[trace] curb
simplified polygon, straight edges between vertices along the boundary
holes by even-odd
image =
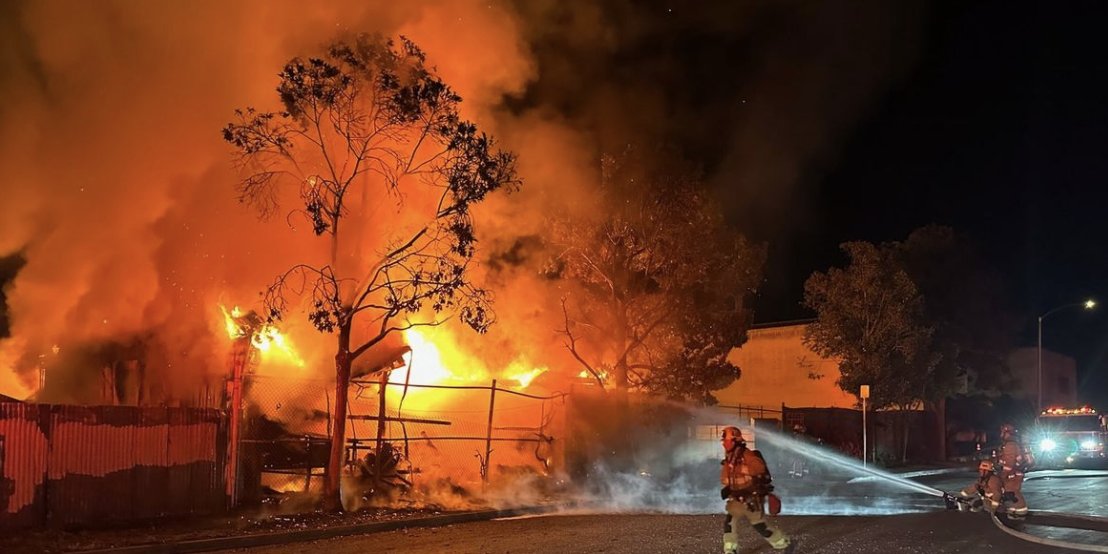
[[[73,554],[102,554],[113,553],[136,554],[174,554],[202,552],[283,544],[383,532],[409,528],[435,527],[468,522],[485,521],[497,518],[546,513],[562,508],[562,506],[530,507],[511,509],[474,511],[419,518],[330,527],[326,528],[202,539],[109,548],[105,549],[69,551]]]

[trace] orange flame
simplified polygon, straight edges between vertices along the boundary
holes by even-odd
[[[518,368],[516,363],[508,369],[509,373],[505,376],[509,379],[515,380],[519,383],[521,388],[527,388],[534,379],[549,370],[545,367],[539,367],[527,369]]]
[[[261,324],[251,329],[250,322],[242,320],[245,315],[239,307],[235,306],[229,312],[224,306],[219,305],[224,317],[225,328],[230,339],[239,339],[251,332],[250,339],[251,345],[261,353],[263,363],[268,362],[282,364],[290,364],[304,369],[306,364],[299,354],[284,335],[273,324]]]
[[[291,345],[284,335],[271,325],[267,325],[257,332],[251,339],[252,345],[262,352],[263,359],[281,360],[301,368],[306,366],[305,362]]]
[[[439,384],[446,381],[453,380],[454,376],[444,363],[440,349],[426,337],[414,329],[410,329],[404,332],[406,341],[411,350],[402,356],[406,366],[393,375],[392,380],[427,385]]]
[[[394,371],[389,380],[395,383],[407,382],[420,385],[463,384],[488,384],[495,376],[482,361],[465,352],[459,347],[450,331],[443,327],[405,330],[404,338],[411,351],[403,355],[404,366]],[[548,371],[547,367],[535,367],[522,360],[518,360],[496,373],[502,381],[516,381],[522,389],[528,387],[536,377]]]
[[[231,339],[236,339],[244,336],[245,332],[243,328],[237,321],[243,315],[239,307],[235,306],[230,312],[221,304],[220,309],[223,313],[226,332]]]
[[[579,378],[585,379],[591,382],[595,382],[595,376],[587,370],[582,370],[578,375]],[[608,372],[604,371],[598,371],[600,380],[607,382],[608,378]]]

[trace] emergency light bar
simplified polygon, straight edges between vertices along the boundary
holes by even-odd
[[[1049,408],[1041,412],[1041,415],[1096,415],[1097,411],[1088,406],[1083,406],[1085,407],[1069,409],[1058,407]]]

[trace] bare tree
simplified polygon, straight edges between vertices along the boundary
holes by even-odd
[[[223,138],[235,147],[241,172],[240,199],[266,216],[278,211],[281,185],[297,186],[300,204],[293,212],[309,221],[315,234],[329,238],[328,263],[298,263],[276,278],[263,296],[269,319],[280,319],[306,300],[308,320],[320,331],[337,334],[335,415],[324,502],[328,509],[340,510],[339,485],[344,455],[347,398],[352,362],[391,334],[419,325],[433,325],[455,316],[480,333],[494,322],[487,292],[470,282],[468,271],[476,243],[469,209],[497,189],[518,187],[514,154],[496,149],[493,140],[457,115],[461,98],[426,65],[424,53],[403,36],[399,43],[363,34],[351,40],[333,43],[321,57],[291,59],[281,72],[278,89],[282,112],[261,112],[250,108],[236,111],[237,120],[224,127]],[[380,205],[392,202],[396,208],[390,226],[380,225]],[[368,224],[376,224],[372,234],[365,232]]]
[[[562,331],[565,347],[600,387],[636,389],[712,403],[711,391],[726,387],[739,376],[739,370],[726,360],[727,354],[744,341],[751,317],[746,301],[760,281],[765,251],[728,228],[693,172],[679,168],[666,172],[645,169],[641,159],[629,154],[604,160],[600,202],[604,207],[596,217],[560,217],[553,222],[550,241],[555,254],[549,272],[565,285]]]

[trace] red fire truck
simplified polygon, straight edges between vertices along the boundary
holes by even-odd
[[[1042,411],[1036,419],[1031,438],[1032,451],[1036,459],[1036,468],[1058,467],[1071,467],[1079,465],[1092,465],[1101,466],[1108,465],[1106,454],[1106,444],[1108,444],[1108,417],[1087,406],[1079,408],[1053,407]]]

